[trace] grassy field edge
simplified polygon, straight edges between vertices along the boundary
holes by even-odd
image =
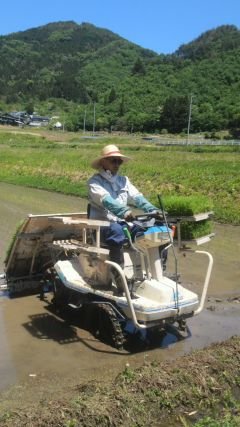
[[[178,358],[174,361],[145,363],[142,367],[135,369],[127,364],[125,368],[115,379],[102,382],[95,380],[69,387],[62,391],[60,399],[55,396],[49,397],[47,389],[39,401],[32,403],[28,401],[14,400],[17,392],[16,387],[2,395],[0,407],[0,425],[8,427],[20,426],[59,426],[63,427],[86,426],[136,426],[157,425],[213,427],[238,427],[240,419],[240,338],[235,336],[225,342],[214,344],[209,347]],[[41,382],[36,380],[35,388],[41,391]],[[20,386],[28,388],[28,382]]]

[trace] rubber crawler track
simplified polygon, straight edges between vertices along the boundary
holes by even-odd
[[[115,312],[109,304],[99,303],[97,304],[92,304],[88,314],[92,315],[91,329],[95,336],[101,340],[111,344],[118,349],[122,348],[125,342],[125,337],[120,323]]]

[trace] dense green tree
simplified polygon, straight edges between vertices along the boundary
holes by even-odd
[[[164,129],[170,132],[179,132],[186,131],[188,123],[189,103],[190,93],[195,95],[192,107],[191,132],[207,131],[212,132],[222,129],[231,129],[232,134],[237,133],[239,128],[236,117],[239,113],[240,97],[240,32],[235,26],[227,25],[208,31],[190,43],[182,46],[172,55],[160,55],[136,45],[107,30],[101,29],[87,23],[79,25],[71,21],[54,23],[25,31],[0,37],[0,100],[7,110],[16,109],[17,104],[22,111],[24,106],[33,104],[37,110],[45,114],[61,115],[63,111],[68,128],[77,130],[83,127],[84,110],[87,111],[86,127],[92,129],[92,105],[97,102],[96,125],[99,129],[135,131],[154,132]],[[80,106],[81,110],[81,119],[73,115]]]
[[[142,58],[137,58],[137,59],[134,64],[132,68],[132,74],[135,75],[135,74],[144,75],[146,72],[145,67],[142,60],[140,59]]]
[[[120,117],[124,115],[126,107],[125,104],[125,100],[124,95],[122,95],[119,106],[119,115]]]
[[[231,134],[233,138],[240,139],[240,114],[236,114],[230,121],[229,124],[230,130],[230,134]]]
[[[108,96],[108,103],[111,103],[116,100],[117,96],[116,91],[114,87],[112,87]]]
[[[189,98],[186,96],[180,96],[176,97],[172,96],[172,97],[167,98],[163,106],[162,112],[160,118],[160,127],[166,129],[170,132],[174,133],[178,133],[187,128],[188,124],[189,106]]]
[[[29,103],[25,105],[24,110],[26,113],[30,115],[33,114],[34,110],[34,105],[33,103]]]

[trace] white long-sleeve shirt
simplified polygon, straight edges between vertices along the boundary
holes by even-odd
[[[128,205],[131,205],[141,209],[145,212],[149,212],[158,209],[148,201],[129,180],[127,176],[112,175],[110,171],[101,170],[90,178],[88,182],[88,196],[91,207],[90,212],[90,218],[95,219],[99,219],[113,221],[118,221],[119,219],[123,219],[126,214],[130,209]]]

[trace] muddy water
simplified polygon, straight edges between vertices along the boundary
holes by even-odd
[[[210,242],[199,246],[192,245],[191,248],[198,251],[207,251],[211,253],[214,261],[211,279],[208,291],[208,295],[218,297],[233,297],[236,293],[240,293],[240,227],[214,223],[214,230],[215,236]],[[208,259],[206,255],[185,251],[175,251],[178,258],[178,267],[181,278],[184,283],[192,283],[192,287],[196,290],[200,288],[203,282],[208,263]]]
[[[171,360],[184,353],[196,348],[201,348],[213,342],[220,341],[240,332],[239,322],[240,304],[233,298],[240,295],[240,227],[225,226],[215,224],[216,237],[209,243],[199,248],[211,252],[214,258],[214,267],[209,290],[209,300],[204,311],[198,316],[188,321],[190,331],[188,338],[182,341],[177,341],[176,337],[170,333],[163,337],[159,337],[152,349],[142,347],[131,354],[127,351],[119,352],[95,339],[92,335],[75,324],[69,324],[66,319],[60,318],[51,310],[51,306],[47,301],[43,302],[36,295],[9,300],[2,292],[0,296],[0,390],[23,379],[31,378],[33,382],[36,376],[46,375],[54,381],[67,376],[72,382],[104,375],[106,371],[111,375],[116,373],[128,363],[133,366],[138,366],[146,360]],[[67,212],[78,212],[86,209],[86,201],[76,198],[48,192],[9,185],[0,183],[0,273],[2,270],[5,251],[18,222],[27,214]],[[190,283],[193,288],[199,289],[203,282],[207,261],[205,257],[187,253],[179,253],[179,271],[184,282]],[[171,256],[168,263],[171,264]],[[231,302],[227,301],[230,297]]]

